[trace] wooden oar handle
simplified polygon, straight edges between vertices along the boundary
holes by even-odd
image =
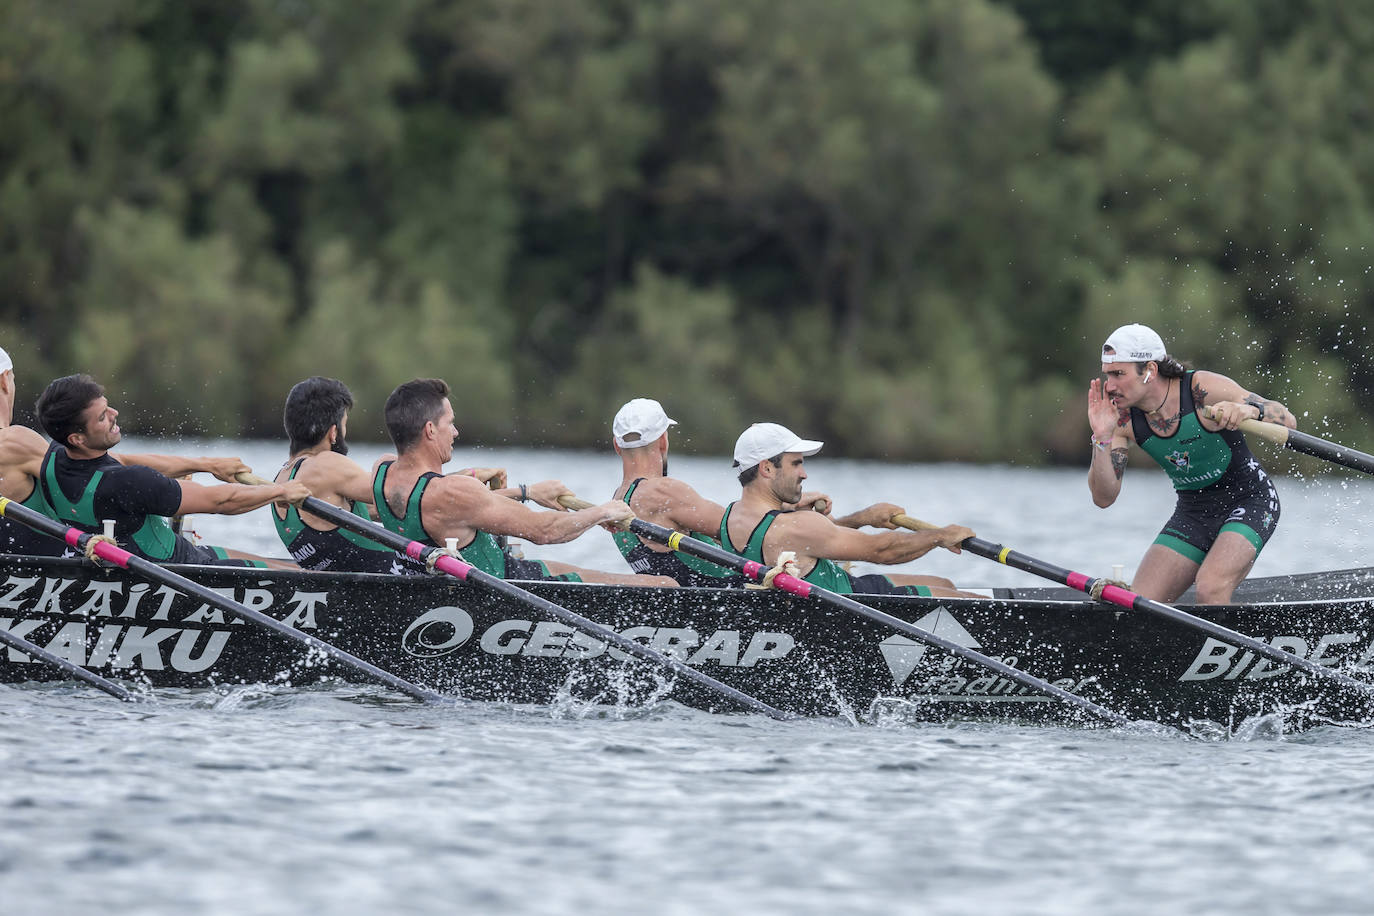
[[[1255,435],[1280,446],[1286,445],[1289,437],[1289,429],[1285,426],[1275,423],[1271,423],[1250,419],[1241,420],[1239,428],[1245,433]],[[1201,408],[1202,415],[1210,420],[1216,420],[1213,407],[1209,405]]]
[[[895,514],[890,521],[895,525],[912,530],[934,530],[943,527],[910,516],[903,513]]]
[[[571,494],[563,494],[558,497],[558,502],[569,510],[575,511],[594,507],[596,504],[590,502]],[[632,515],[627,519],[620,522],[615,526],[621,531],[629,531],[632,524],[638,520]]]
[[[593,507],[595,504],[571,494],[563,494],[558,497],[558,502],[566,508],[575,511]]]
[[[274,482],[263,478],[250,471],[243,471],[235,475],[236,481],[242,484],[255,486],[274,485]]]

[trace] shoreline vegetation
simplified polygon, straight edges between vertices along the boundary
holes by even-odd
[[[830,454],[874,460],[1086,464],[1086,392],[1104,336],[1127,320],[1152,324],[1177,356],[1287,404],[1305,431],[1374,451],[1368,328],[1374,296],[1374,163],[1368,99],[1374,97],[1374,10],[1333,1],[1161,0],[1106,6],[1086,0],[656,0],[367,0],[353,4],[128,0],[73,6],[19,0],[0,9],[0,342],[15,359],[24,410],[50,377],[85,370],[105,383],[140,435],[276,438],[289,385],[312,373],[343,378],[359,402],[349,429],[357,440],[385,440],[379,408],[394,385],[417,375],[447,378],[467,442],[600,449],[615,408],[634,395],[662,399],[692,454],[723,454],[747,423],[767,417],[826,441]]]

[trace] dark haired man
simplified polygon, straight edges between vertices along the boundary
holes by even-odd
[[[0,348],[0,495],[50,517],[55,517],[43,496],[38,480],[43,459],[50,444],[34,430],[12,423],[17,391],[13,361],[4,350]],[[180,476],[197,472],[210,473],[222,480],[233,480],[234,475],[248,469],[239,458],[188,458],[158,455],[124,455],[117,458],[121,464],[151,467],[169,476]],[[6,518],[0,518],[0,553],[45,556],[69,555],[73,552],[61,541]]]
[[[442,547],[452,537],[466,562],[492,575],[514,579],[562,578],[577,581],[643,585],[675,585],[671,579],[655,576],[620,575],[587,570],[560,563],[522,560],[511,557],[501,549],[494,535],[516,536],[537,545],[568,542],[595,525],[615,525],[633,516],[626,504],[614,501],[574,512],[561,511],[557,498],[571,492],[556,480],[494,492],[471,474],[442,475],[442,466],[450,459],[457,432],[447,384],[440,379],[417,379],[398,386],[385,403],[385,421],[398,458],[380,463],[373,478],[374,501],[382,524],[419,542]],[[534,512],[522,504],[528,498],[556,512]]]
[[[802,499],[802,482],[807,479],[803,458],[816,454],[823,443],[800,438],[786,428],[774,423],[755,423],[738,438],[733,459],[743,491],[740,499],[726,507],[719,531],[721,544],[736,554],[772,567],[784,550],[795,553],[801,578],[837,593],[914,594],[944,597],[963,596],[947,578],[909,575],[850,575],[836,561],[862,561],[887,565],[907,563],[940,546],[958,554],[960,542],[975,535],[969,528],[953,525],[926,531],[866,533],[856,530],[863,527],[895,528],[891,518],[906,511],[895,504],[879,503],[834,521],[819,512],[795,511]]]
[[[58,520],[91,533],[102,533],[102,520],[114,519],[116,540],[128,550],[153,562],[265,566],[294,569],[294,564],[218,547],[199,547],[176,535],[165,517],[183,514],[240,514],[278,500],[298,503],[311,494],[302,484],[252,486],[234,483],[207,486],[171,479],[153,468],[123,465],[108,452],[123,438],[116,419],[120,413],[108,403],[103,387],[88,375],[73,375],[52,381],[36,402],[35,413],[54,443],[42,459],[38,477],[44,498]]]
[[[1279,497],[1270,478],[1251,453],[1238,426],[1246,418],[1296,427],[1296,420],[1282,404],[1250,392],[1220,373],[1190,370],[1168,354],[1160,336],[1148,327],[1134,323],[1115,330],[1102,347],[1103,378],[1090,382],[1088,409],[1093,449],[1088,482],[1096,506],[1111,506],[1118,496],[1132,441],[1165,469],[1177,492],[1176,510],[1144,556],[1132,584],[1135,592],[1158,601],[1173,601],[1195,582],[1199,604],[1227,603],[1276,527],[1280,512]]]
[[[277,483],[296,481],[306,486],[315,498],[351,511],[363,518],[371,519],[374,511],[371,473],[347,457],[347,420],[354,403],[350,390],[339,380],[315,376],[297,383],[288,394],[283,411],[283,424],[289,440],[290,458],[276,476]],[[406,572],[406,565],[396,552],[291,505],[273,507],[273,519],[281,541],[301,568],[316,570],[344,570],[364,572]]]

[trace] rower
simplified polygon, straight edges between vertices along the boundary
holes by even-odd
[[[49,447],[48,442],[34,430],[12,423],[17,390],[12,358],[0,348],[0,495],[50,517],[55,517],[38,484],[43,459]],[[170,476],[179,476],[199,472],[209,473],[224,481],[232,481],[235,474],[248,469],[239,458],[195,457],[139,454],[114,456],[121,464],[149,466]],[[0,519],[0,553],[46,556],[74,555],[65,543],[7,519]]]
[[[1296,429],[1296,419],[1282,404],[1246,390],[1232,379],[1214,372],[1191,370],[1168,354],[1161,337],[1145,325],[1131,324],[1116,329],[1102,346],[1101,369],[1106,378],[1090,381],[1088,412],[1093,446],[1088,482],[1096,506],[1110,507],[1119,495],[1131,443],[1136,443],[1168,473],[1177,494],[1175,511],[1147,551],[1131,587],[1136,593],[1158,601],[1173,601],[1195,582],[1199,604],[1227,604],[1274,531],[1281,511],[1278,495],[1271,479],[1252,454],[1238,426],[1248,418]],[[1210,419],[1198,410],[1210,406]]]
[[[311,491],[297,482],[259,486],[230,483],[206,486],[185,480],[175,480],[148,466],[124,466],[109,451],[122,440],[117,410],[108,403],[103,387],[88,375],[73,375],[54,380],[40,395],[35,410],[44,429],[54,441],[42,459],[37,476],[42,493],[55,519],[89,533],[101,533],[103,519],[113,519],[115,538],[126,550],[153,562],[293,568],[296,564],[220,547],[200,547],[174,534],[166,517],[181,514],[240,514],[281,499],[298,505]]]
[[[677,422],[669,418],[658,400],[638,397],[621,406],[612,423],[614,449],[622,460],[623,478],[614,496],[629,505],[638,519],[689,534],[712,545],[725,509],[717,503],[702,496],[686,483],[667,476],[668,429]],[[612,537],[633,572],[670,576],[682,586],[705,587],[737,587],[743,584],[742,574],[624,531],[616,531]]]
[[[289,459],[275,477],[278,484],[294,480],[306,486],[315,498],[349,510],[366,520],[375,518],[371,473],[347,457],[347,417],[355,401],[346,385],[339,380],[315,376],[297,383],[289,392],[283,411],[283,424],[289,440]],[[296,506],[273,506],[273,519],[280,539],[295,561],[304,569],[394,573],[407,572],[407,564],[394,550],[336,526]]]
[[[726,507],[719,531],[722,546],[741,556],[773,567],[784,551],[794,552],[800,577],[831,591],[841,593],[933,595],[939,597],[978,597],[958,591],[949,580],[938,577],[903,574],[852,576],[835,561],[861,561],[889,565],[909,562],[940,546],[958,554],[960,542],[975,535],[969,528],[956,525],[914,532],[867,533],[856,530],[863,527],[894,529],[893,517],[905,514],[903,507],[888,503],[875,504],[845,517],[833,520],[818,511],[794,511],[802,501],[802,482],[807,479],[803,459],[819,452],[823,442],[803,439],[776,423],[755,423],[738,438],[734,452],[734,463],[742,489],[742,498]]]
[[[564,563],[516,559],[501,549],[494,536],[507,535],[541,545],[568,542],[596,525],[614,526],[633,517],[629,507],[617,500],[573,512],[563,511],[557,499],[572,492],[555,479],[493,491],[472,474],[441,474],[442,466],[450,459],[457,432],[447,383],[439,379],[417,379],[396,387],[385,404],[385,422],[397,453],[396,459],[379,463],[373,478],[374,500],[381,524],[420,543],[441,547],[452,538],[467,563],[491,575],[513,579],[558,579],[619,584],[671,586],[677,584],[667,577],[615,574],[578,568]],[[535,512],[524,504],[530,500],[555,511]]]

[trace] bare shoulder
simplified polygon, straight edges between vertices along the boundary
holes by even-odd
[[[1135,441],[1134,429],[1129,408],[1118,408],[1117,427],[1117,435],[1122,435],[1131,442]]]
[[[1193,399],[1197,407],[1224,401],[1241,400],[1246,393],[1242,386],[1230,378],[1219,373],[1203,370],[1198,370],[1193,373],[1191,383]]]
[[[367,473],[364,468],[345,456],[336,452],[328,451],[311,456],[302,463],[297,478],[308,486],[317,485],[326,485],[332,482],[350,480]]]
[[[21,465],[33,461],[41,461],[48,448],[47,440],[33,430],[23,426],[10,426],[0,430],[0,463],[10,467]]]
[[[317,473],[335,473],[341,471],[347,471],[362,470],[361,466],[346,456],[332,451],[324,451],[309,457],[302,465],[302,472],[308,469]]]
[[[433,495],[451,502],[474,503],[489,500],[504,500],[479,480],[471,476],[453,474],[431,479],[425,491],[426,498]]]
[[[655,505],[666,506],[699,498],[697,492],[689,485],[679,479],[668,477],[660,477],[643,480],[635,490],[635,495]]]
[[[836,530],[838,526],[828,517],[819,512],[803,510],[778,513],[771,530],[778,530],[784,532],[789,536],[797,536],[808,537]]]

